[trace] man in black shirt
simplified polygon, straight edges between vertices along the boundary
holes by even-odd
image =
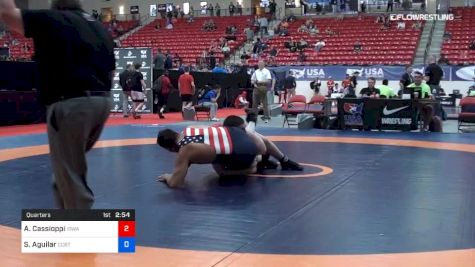
[[[380,96],[380,91],[375,86],[376,81],[375,78],[371,77],[369,78],[368,79],[368,87],[364,88],[360,91],[361,97],[379,98]]]
[[[286,77],[284,82],[285,98],[284,102],[287,103],[290,98],[294,96],[295,96],[296,84],[296,80],[294,76],[293,77],[293,72],[289,72],[288,76]]]
[[[129,82],[131,77],[134,73],[134,67],[132,64],[128,64],[126,68],[119,76],[119,83],[122,88],[123,92],[123,104],[122,106],[124,119],[128,117],[129,105],[129,98],[131,95],[131,89],[128,85]]]
[[[356,91],[357,83],[357,79],[360,73],[361,72],[355,71],[357,72],[353,72],[352,76],[350,78],[350,84],[348,92],[345,97],[356,97]]]
[[[47,107],[47,127],[50,151],[54,176],[54,190],[58,206],[67,209],[85,209],[93,207],[94,195],[87,183],[87,165],[85,153],[90,150],[99,137],[110,111],[111,103],[109,96],[115,64],[113,49],[113,42],[103,26],[92,17],[83,11],[79,0],[53,0],[51,10],[21,10],[17,8],[14,0],[0,0],[0,16],[9,28],[34,40],[35,48],[35,59],[38,65],[40,79],[39,84],[40,99]]]
[[[406,71],[401,77],[399,85],[400,85],[400,89],[398,92],[398,96],[401,97],[408,86],[414,82],[414,78],[412,73],[413,71],[413,67],[410,65],[406,65]]]
[[[443,72],[442,68],[438,65],[436,63],[436,57],[434,56],[430,56],[429,60],[429,64],[425,69],[425,79],[427,84],[431,89],[432,93],[436,94],[441,88],[440,87],[440,81],[442,78],[444,73]]]
[[[413,83],[414,81],[414,79],[412,75],[413,69],[411,65],[406,65],[406,71],[402,76],[400,82],[400,90],[402,90],[402,91],[407,88],[407,86]]]

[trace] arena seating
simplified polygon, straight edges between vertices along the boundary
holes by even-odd
[[[386,30],[380,30],[382,24],[375,24],[375,16],[361,16],[360,18],[356,17],[347,17],[342,20],[335,18],[325,18],[312,20],[321,33],[316,36],[311,36],[306,33],[298,33],[298,27],[305,23],[305,19],[301,19],[289,24],[289,36],[278,36],[271,39],[268,44],[276,47],[278,51],[278,55],[275,59],[275,64],[279,65],[298,64],[298,52],[289,52],[289,49],[284,47],[284,43],[292,37],[297,42],[303,37],[308,43],[309,47],[303,51],[307,59],[302,64],[333,65],[343,64],[352,65],[371,65],[376,64],[397,65],[410,64],[415,56],[416,49],[419,43],[421,33],[421,29],[412,29],[413,22],[406,22],[405,30],[400,30],[396,29],[396,22],[391,22],[390,28]],[[322,38],[327,45],[318,52],[314,50],[314,44]],[[354,45],[357,40],[362,44],[362,51],[358,53],[354,52]],[[336,35],[329,35],[324,32],[327,27],[339,34]],[[250,64],[255,64],[257,60],[251,60]]]
[[[475,50],[470,50],[469,45],[471,41],[475,40],[475,8],[458,7],[452,9],[453,14],[455,15],[456,19],[452,21],[448,21],[446,27],[446,32],[450,33],[451,37],[450,40],[443,41],[442,52],[449,61],[449,63],[454,65],[463,64],[475,64]]]
[[[122,34],[127,32],[135,28],[139,25],[139,21],[135,20],[129,20],[127,21],[117,21],[116,30],[113,30],[112,25],[109,21],[109,23],[103,23],[106,28],[108,29],[114,39],[120,36],[121,34],[118,29],[122,29]]]
[[[10,49],[10,57],[15,60],[23,59],[27,60],[31,59],[34,53],[34,47],[32,39],[26,38],[19,34],[14,32],[10,33],[12,34],[7,34],[0,39],[0,47],[4,47],[6,43]],[[25,43],[30,49],[25,49]]]
[[[184,19],[180,19],[174,24],[174,28],[170,30],[165,29],[165,19],[158,19],[146,26],[137,32],[127,37],[127,39],[122,41],[121,47],[152,47],[154,56],[159,48],[165,52],[169,49],[172,54],[176,53],[181,57],[184,64],[196,63],[197,58],[201,56],[202,52],[210,47],[212,41],[216,41],[220,38],[226,36],[225,31],[226,27],[233,24],[237,27],[238,31],[236,35],[236,42],[228,44],[232,52],[245,41],[245,35],[242,30],[248,25],[249,16],[236,16],[232,17],[211,17],[217,26],[217,30],[209,32],[202,31],[201,28],[205,20],[210,19],[210,17],[196,18],[194,22],[189,23]],[[225,56],[220,52],[216,54],[216,58],[221,59]],[[161,27],[158,31],[155,27],[159,22]]]

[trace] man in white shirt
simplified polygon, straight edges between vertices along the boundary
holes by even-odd
[[[253,98],[252,108],[258,115],[258,107],[262,102],[264,115],[262,118],[266,124],[270,119],[267,97],[267,87],[271,82],[272,78],[271,74],[269,70],[265,68],[265,63],[261,60],[258,64],[258,69],[252,74],[251,81],[254,87],[252,100]]]
[[[325,46],[325,41],[324,43],[323,39],[321,39],[315,44],[315,48],[318,52],[319,51]]]

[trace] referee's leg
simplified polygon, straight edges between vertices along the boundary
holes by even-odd
[[[87,184],[87,172],[86,151],[91,148],[99,136],[110,110],[110,101],[104,97],[86,97],[71,99],[56,103],[49,107],[47,124],[48,128],[48,135],[53,172],[54,190],[57,204],[59,208],[70,209],[87,209],[91,208],[94,202],[94,196],[92,191]]]

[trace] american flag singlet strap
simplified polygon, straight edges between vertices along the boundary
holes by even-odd
[[[225,154],[225,155],[233,153],[233,146],[231,137],[227,128],[223,127],[210,127],[208,128],[186,128],[184,132],[185,137],[192,136],[202,136],[203,143],[207,144],[214,148],[217,154]]]

